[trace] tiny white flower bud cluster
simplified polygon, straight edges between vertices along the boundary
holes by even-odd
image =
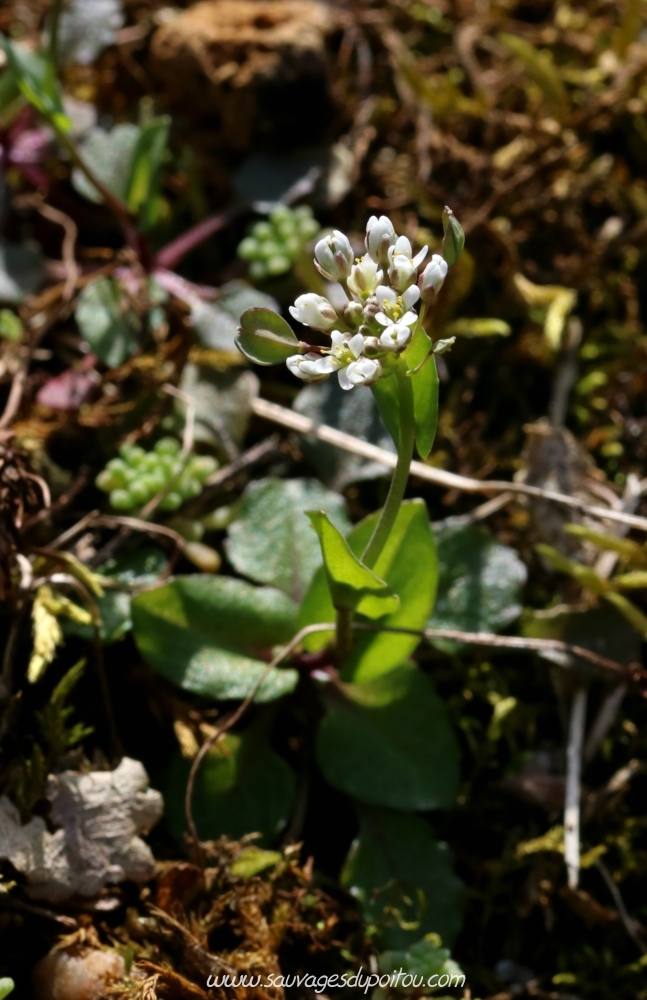
[[[342,283],[349,301],[343,308],[335,309],[326,297],[313,293],[301,294],[290,308],[291,315],[301,324],[330,335],[330,347],[317,347],[287,358],[287,367],[298,378],[307,382],[320,382],[336,371],[342,388],[348,390],[357,385],[371,385],[385,373],[385,364],[389,358],[396,358],[409,346],[419,317],[413,307],[420,301],[428,304],[439,292],[447,273],[448,265],[441,255],[435,254],[419,276],[418,272],[427,255],[427,245],[415,256],[408,238],[396,234],[393,224],[387,216],[372,217],[368,221],[365,240],[366,254],[356,259],[349,239],[338,230],[316,243],[314,265],[326,281]]]

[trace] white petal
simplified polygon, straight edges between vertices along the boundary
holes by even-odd
[[[338,368],[338,364],[335,359],[329,356],[325,356],[320,358],[312,364],[312,368],[315,373],[322,374],[329,374],[333,372]]]
[[[428,246],[425,246],[413,259],[412,263],[417,269],[424,260],[427,254],[428,250]]]
[[[375,320],[381,325],[387,327],[392,324],[392,321],[385,313],[381,312],[375,315]]]
[[[340,332],[335,330],[331,332],[331,340],[333,349],[337,349],[343,347],[344,343],[344,335]]]
[[[353,388],[353,384],[349,381],[346,368],[341,368],[338,373],[338,378],[340,387],[345,390],[349,390]]]
[[[394,245],[396,253],[400,253],[404,254],[409,258],[411,258],[412,250],[411,244],[409,240],[406,236],[399,236]]]
[[[420,298],[420,291],[417,285],[412,285],[403,292],[402,297],[403,304],[408,311]]]
[[[379,303],[384,303],[385,301],[389,304],[395,304],[397,301],[397,292],[389,286],[379,284],[375,291],[375,294]]]
[[[360,357],[364,348],[364,338],[362,334],[356,333],[348,342],[348,346],[351,352],[356,358]]]
[[[418,316],[415,312],[410,310],[403,315],[399,321],[399,324],[403,324],[408,327],[408,326],[412,326],[417,322]]]

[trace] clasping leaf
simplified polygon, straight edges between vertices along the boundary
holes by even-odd
[[[323,511],[305,511],[320,540],[327,580],[335,609],[356,610],[368,617],[373,619],[396,612],[399,608],[399,598],[391,590],[389,586],[359,560],[351,550],[346,540]]]

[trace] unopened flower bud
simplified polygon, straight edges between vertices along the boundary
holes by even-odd
[[[329,372],[321,370],[324,366],[320,355],[314,352],[304,355],[294,355],[286,359],[286,364],[290,372],[303,381],[313,383],[324,381],[328,376]]]
[[[416,274],[416,268],[411,259],[403,254],[395,254],[392,258],[388,273],[391,284],[398,292],[403,292],[415,280]]]
[[[325,279],[331,281],[340,281],[346,279],[350,274],[354,257],[352,248],[348,239],[342,232],[335,230],[332,234],[317,242],[315,249],[315,266]]]
[[[315,293],[306,293],[297,297],[293,306],[288,307],[291,315],[299,322],[315,330],[326,331],[332,329],[338,322],[338,316],[328,299]]]
[[[379,219],[375,216],[371,217],[367,224],[365,243],[367,251],[375,261],[383,265],[388,264],[388,249],[396,242],[396,234],[392,222],[388,217],[383,215]]]
[[[363,319],[365,323],[370,323],[374,321],[376,316],[380,311],[381,307],[379,301],[375,296],[371,296],[364,305],[363,312]]]
[[[353,328],[359,326],[362,321],[364,312],[362,304],[351,300],[344,308],[342,315],[347,324]]]
[[[428,303],[434,299],[442,286],[448,270],[448,265],[441,255],[434,254],[422,273],[419,279],[420,296],[423,302]]]
[[[455,264],[460,257],[463,251],[465,241],[465,237],[463,229],[450,208],[446,206],[442,216],[444,236],[442,246],[442,254],[449,267]]]

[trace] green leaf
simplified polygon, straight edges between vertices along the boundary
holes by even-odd
[[[224,835],[236,841],[248,833],[258,832],[262,834],[262,843],[270,844],[287,824],[296,788],[295,774],[286,761],[271,748],[267,733],[266,720],[262,718],[241,734],[228,734],[207,754],[198,771],[193,794],[193,815],[201,840],[212,840]],[[178,753],[172,761],[164,790],[166,820],[171,831],[179,840],[186,829],[184,802],[185,790],[191,763]]]
[[[133,162],[140,138],[140,127],[131,123],[123,123],[115,126],[109,131],[97,126],[89,129],[79,147],[79,151],[83,159],[99,181],[103,182],[116,196],[125,201],[127,197]],[[101,195],[81,171],[75,168],[72,175],[73,185],[78,192],[93,202],[100,203],[104,200]]]
[[[460,929],[461,923],[463,886],[452,870],[447,845],[436,841],[428,823],[420,817],[394,813],[378,809],[363,809],[360,815],[360,830],[344,866],[341,877],[342,883],[360,902],[366,922],[376,927],[378,943],[384,948],[405,949],[430,932],[438,933],[444,942],[451,945]]]
[[[401,969],[405,975],[416,977],[422,976],[426,984],[433,975],[463,976],[462,970],[452,958],[448,949],[441,947],[441,940],[438,935],[431,933],[421,940],[413,944],[404,951],[387,951],[378,957],[378,967],[380,972],[384,974],[397,974]],[[399,992],[419,992],[402,986],[399,979],[394,988]]]
[[[8,977],[2,977],[0,980],[0,1000],[2,1000],[6,997],[14,990],[15,986],[14,980]]]
[[[0,337],[14,343],[20,343],[23,333],[23,325],[18,315],[13,311],[9,309],[0,309]]]
[[[170,121],[169,117],[157,117],[139,129],[139,134],[133,151],[125,195],[125,199],[129,209],[139,217],[139,228],[143,231],[150,229],[158,221],[161,209],[160,189],[161,185],[161,169],[168,139]]]
[[[126,361],[139,347],[138,335],[141,329],[141,321],[132,309],[124,310],[120,302],[119,288],[116,282],[106,277],[100,277],[85,286],[80,293],[75,313],[76,320],[83,338],[102,362],[111,367],[117,367]]]
[[[380,624],[415,629],[423,628],[433,606],[437,580],[437,564],[435,548],[424,502],[419,499],[403,503],[391,535],[373,570],[400,599],[400,609]],[[402,663],[420,643],[417,637],[384,632],[377,634],[355,632],[353,647],[345,664],[343,674],[345,681],[367,681],[386,673]],[[301,607],[300,626],[334,619],[334,610],[323,567],[315,575]],[[351,551],[359,556],[363,552],[380,514],[374,514],[356,525],[347,538]],[[312,650],[321,649],[330,639],[329,633],[307,637],[306,646]]]
[[[435,360],[433,356],[411,376],[414,405],[415,433],[416,447],[422,459],[426,459],[431,451],[436,434],[438,415],[438,404],[439,384]],[[424,330],[420,329],[410,349],[406,354],[406,360],[410,370],[415,369],[424,359],[431,349],[431,341]]]
[[[521,598],[527,575],[526,567],[513,548],[500,544],[486,531],[478,527],[461,524],[460,519],[449,518],[434,525],[439,567],[438,592],[433,613],[427,624],[429,628],[445,628],[473,632],[497,632],[511,624],[522,613]],[[460,644],[443,640],[434,640],[433,645],[447,653],[461,648]]]
[[[392,376],[381,378],[370,387],[376,402],[381,417],[397,449],[399,442],[399,397],[396,378]]]
[[[328,585],[334,607],[360,611],[369,618],[378,618],[395,611],[399,608],[399,599],[393,594],[388,585],[354,555],[347,541],[323,511],[306,511],[320,542]]]
[[[298,341],[288,323],[277,313],[263,307],[255,307],[245,310],[241,317],[239,332],[236,342],[237,346],[247,359],[257,364],[267,366],[280,363],[298,351]]]
[[[342,684],[340,690],[322,688],[327,710],[318,732],[317,755],[322,772],[331,785],[364,802],[404,810],[420,810],[448,808],[454,803],[459,777],[459,760],[458,747],[442,701],[436,693],[430,679],[415,664],[405,664],[372,681],[360,684]]]
[[[29,243],[15,244],[0,240],[0,301],[14,305],[20,304],[24,299],[25,295],[35,292],[45,276],[42,253],[36,244]]]
[[[280,852],[264,850],[256,847],[251,847],[242,851],[231,865],[229,869],[232,875],[248,879],[271,867],[274,867],[283,860],[283,856]]]
[[[58,129],[65,132],[72,124],[64,111],[60,86],[52,71],[46,58],[39,53],[30,51],[22,46],[12,42],[4,36],[0,36],[0,42],[6,54],[9,66],[13,69],[20,92],[29,103]]]
[[[180,577],[163,586],[140,593],[131,603],[134,636],[141,653],[156,671],[185,690],[219,699],[242,699],[251,693],[266,668],[258,653],[290,640],[297,630],[296,605],[280,591],[270,588],[259,588],[232,578],[197,574]],[[295,687],[298,678],[296,670],[287,669],[271,669],[254,698],[258,702],[270,701],[287,693]]]
[[[239,518],[230,525],[225,546],[228,558],[238,573],[260,583],[271,585],[285,592],[297,602],[301,599],[322,561],[319,543],[304,512],[305,508],[322,508],[340,530],[346,531],[350,528],[344,498],[325,489],[316,480],[302,479],[283,480],[268,478],[251,482],[243,494]]]

